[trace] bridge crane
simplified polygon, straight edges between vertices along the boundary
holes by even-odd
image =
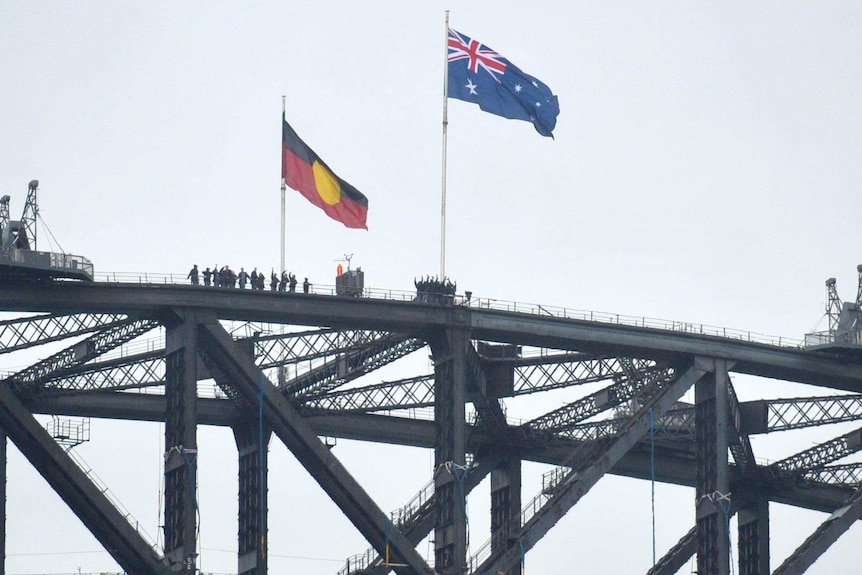
[[[9,213],[10,196],[6,195],[0,197],[0,281],[11,279],[25,279],[43,281],[52,281],[57,278],[75,279],[93,281],[93,264],[84,257],[60,253],[37,251],[37,221],[39,210],[37,202],[38,180],[31,180],[28,186],[28,192],[23,214],[20,220],[11,220]]]
[[[15,221],[10,220],[9,205],[10,198],[7,194],[0,198],[0,245],[4,251],[13,248],[29,250],[36,250],[36,219],[38,215],[37,194],[39,180],[32,180],[28,186],[28,192],[24,210],[21,220]]]
[[[827,312],[829,319],[829,328],[835,343],[842,343],[859,345],[862,341],[859,334],[862,329],[862,264],[857,266],[858,282],[856,301],[842,303],[837,293],[835,278],[829,278],[826,283],[828,293]]]

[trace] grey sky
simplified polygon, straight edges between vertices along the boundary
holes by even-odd
[[[855,2],[420,2],[30,2],[0,1],[0,193],[12,195],[12,215],[20,214],[30,179],[41,180],[40,213],[65,251],[90,257],[99,272],[185,273],[192,264],[268,269],[279,266],[280,96],[286,95],[288,121],[333,170],[369,197],[368,232],[343,228],[289,189],[287,199],[287,268],[317,284],[333,284],[336,260],[351,252],[372,287],[411,290],[413,277],[439,271],[444,9],[451,9],[450,26],[490,46],[553,89],[561,104],[554,140],[540,137],[529,123],[505,120],[453,99],[449,105],[447,274],[478,296],[718,325],[801,339],[823,316],[826,277],[836,276],[844,299],[856,297],[855,265],[862,262],[857,210],[862,139],[862,5]],[[651,562],[649,484],[611,478],[602,482],[528,555],[527,573],[562,573],[582,564],[586,573],[644,573]],[[367,546],[279,443],[271,444],[271,571],[334,574],[341,559]],[[108,556],[12,447],[8,496],[7,571],[25,573],[117,570]],[[93,421],[93,440],[79,450],[151,534],[157,533],[161,430],[154,426]],[[233,439],[225,430],[201,432],[202,570],[221,574],[235,570],[235,471]],[[336,453],[385,509],[398,507],[430,479],[431,456],[425,452],[339,442]],[[658,550],[660,555],[693,524],[693,492],[662,487],[657,500]],[[773,506],[773,563],[777,566],[825,516]],[[862,541],[858,527],[847,534],[809,574],[847,573]],[[811,393],[743,378],[733,380],[742,399]],[[487,489],[469,501],[472,547],[487,539]],[[509,406],[511,417],[526,417],[572,399],[554,395],[553,405]],[[541,468],[525,465],[524,501],[534,496]],[[787,455],[776,441],[755,447],[758,455],[775,459]]]

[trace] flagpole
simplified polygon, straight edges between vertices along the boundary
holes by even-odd
[[[283,172],[282,174],[281,185],[281,255],[280,262],[281,266],[279,272],[280,274],[285,268],[285,227],[286,223],[285,219],[285,199],[286,185]],[[283,122],[286,111],[286,96],[282,95],[282,102]]]
[[[445,10],[444,69],[443,92],[442,148],[442,180],[441,203],[441,243],[440,266],[440,276],[441,282],[445,277],[446,214],[447,157],[448,113],[448,47],[449,25],[449,11]]]

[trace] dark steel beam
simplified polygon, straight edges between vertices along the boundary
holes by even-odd
[[[857,490],[840,508],[835,510],[775,571],[772,575],[801,575],[843,534],[858,520],[862,517],[862,490]]]
[[[862,450],[862,428],[860,428],[828,441],[817,445],[769,465],[767,469],[770,478],[777,479],[800,474],[811,470],[820,468],[851,454]]]
[[[389,364],[425,346],[423,341],[393,334],[389,334],[379,339],[372,341],[362,347],[331,358],[324,363],[309,370],[280,385],[283,393],[302,402],[318,397],[369,372]]]
[[[130,524],[105,495],[50,436],[14,394],[8,386],[0,385],[0,425],[19,450],[45,479],[112,557],[126,572],[147,575],[160,575],[175,571]]]
[[[0,573],[5,574],[6,542],[6,511],[8,466],[7,451],[8,444],[5,431],[0,428]]]
[[[761,496],[744,503],[739,510],[737,518],[738,534],[738,551],[739,575],[758,575],[770,573],[770,555],[769,500]]]
[[[17,391],[37,388],[44,381],[54,379],[71,370],[86,363],[108,351],[114,349],[135,338],[159,326],[159,322],[152,320],[131,320],[124,322],[120,322],[85,339],[5,379],[5,381]]]
[[[435,368],[435,398],[434,421],[436,432],[434,454],[435,459],[434,490],[434,501],[436,520],[434,532],[435,572],[441,575],[462,575],[466,562],[466,496],[464,484],[468,471],[466,463],[465,402],[467,398],[467,373],[468,369],[467,348],[471,346],[465,330],[451,329],[438,331],[429,340]]]
[[[662,558],[658,560],[652,568],[647,573],[647,575],[674,575],[684,566],[697,551],[697,526],[690,529]]]
[[[728,366],[724,360],[711,360],[712,367],[708,371],[708,376],[695,383],[696,459],[696,488],[697,568],[699,573],[714,575],[728,575],[730,570],[729,553],[729,519],[731,515],[731,498],[728,462],[729,390]]]
[[[262,412],[266,423],[375,549],[382,554],[390,546],[396,562],[401,565],[396,571],[416,574],[427,573],[431,571],[419,554],[342,465],[288,401],[265,377],[218,322],[213,318],[199,325],[200,344],[228,379],[224,382],[233,386],[248,405],[257,405]]]
[[[862,389],[862,365],[844,359],[798,349],[677,331],[459,306],[455,308],[415,302],[239,290],[208,290],[194,286],[81,283],[66,282],[61,289],[36,286],[25,291],[9,285],[0,286],[0,311],[70,313],[133,313],[157,313],[166,307],[219,310],[219,318],[246,321],[282,322],[297,325],[330,326],[351,329],[377,329],[411,334],[421,338],[432,329],[452,324],[455,310],[466,321],[473,339],[610,355],[634,356],[661,361],[677,361],[682,356],[707,356],[722,357],[735,362],[733,371],[860,393]]]
[[[434,406],[434,375],[424,375],[416,377],[326,393],[305,398],[303,405],[310,408],[330,410],[361,412],[372,412],[404,409],[427,408]]]
[[[739,402],[735,390],[731,382],[728,379],[728,403],[727,407],[729,428],[727,440],[730,451],[737,467],[743,474],[750,473],[755,473],[758,468],[753,452],[752,446],[748,436],[743,432]]]
[[[615,383],[607,387],[560,408],[538,417],[521,425],[525,432],[542,432],[562,433],[588,418],[632,400],[639,394],[650,391],[652,387],[671,377],[673,370],[654,370],[619,377]]]
[[[491,474],[491,551],[492,555],[503,553],[506,549],[506,543],[517,534],[520,528],[520,523],[522,488],[522,463],[519,455],[510,453]],[[522,573],[523,564],[519,564],[509,569],[505,575],[518,575]]]
[[[197,367],[198,363],[197,320],[196,313],[185,314],[180,323],[172,321],[166,328],[166,364],[164,450],[164,547],[166,557],[183,567],[184,572],[195,573],[197,558],[197,457]]]
[[[510,364],[514,365],[514,395],[521,395],[601,381],[628,374],[628,366],[624,367],[618,359],[613,357],[597,357],[587,354],[571,353],[559,354],[544,355],[527,359],[505,360],[489,360],[489,363],[503,365]],[[652,360],[631,359],[638,371],[657,367]]]
[[[52,314],[26,317],[0,321],[0,354],[21,350],[104,329],[125,321],[125,314],[82,314],[64,315]]]
[[[268,478],[268,446],[271,435],[270,431],[259,418],[247,417],[233,428],[238,454],[238,575],[267,575],[268,539],[268,509],[267,500]]]
[[[862,395],[852,394],[853,395],[767,399],[740,403],[740,411],[742,416],[743,430],[746,434],[753,434],[789,430],[862,419]]]
[[[478,565],[471,565],[474,573],[489,573],[506,572],[518,562],[522,553],[530,550],[607,472],[611,470],[634,445],[648,432],[651,418],[661,417],[682,395],[685,391],[701,379],[706,370],[698,361],[695,365],[678,372],[679,376],[649,397],[632,417],[626,427],[607,449],[597,453],[584,469],[570,469],[551,490],[542,494],[549,499],[535,514],[525,522],[517,536],[504,553],[492,556]]]

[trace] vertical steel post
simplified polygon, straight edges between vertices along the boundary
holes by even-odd
[[[0,497],[0,574],[5,574],[6,540],[6,511],[7,489],[7,437],[5,431],[0,430],[0,473],[2,473],[2,483],[0,483],[0,487],[2,487],[2,497]]]
[[[466,492],[464,482],[467,473],[465,449],[466,347],[468,340],[464,331],[459,329],[447,329],[431,339],[432,356],[435,364],[435,506],[436,520],[434,533],[435,547],[435,570],[440,575],[461,575],[466,567]]]
[[[729,575],[729,519],[731,515],[728,473],[728,442],[727,437],[728,415],[728,379],[726,362],[722,360],[706,360],[699,358],[700,362],[713,364],[707,368],[710,372],[695,384],[696,468],[697,572],[701,575]]]
[[[742,507],[737,515],[738,533],[739,575],[759,575],[771,573],[770,566],[769,539],[769,501],[764,497],[760,497]]]
[[[179,324],[166,326],[165,439],[164,471],[165,477],[165,509],[164,534],[165,556],[173,563],[182,565],[181,572],[196,573],[197,507],[196,495],[197,479],[196,407],[197,403],[197,344],[196,317],[192,314]]]
[[[521,496],[521,458],[516,454],[508,454],[501,464],[491,472],[491,531],[492,535],[491,546],[492,555],[504,551],[509,547],[510,539],[513,535],[517,534],[520,528]],[[521,573],[521,566],[519,565],[509,570],[507,575],[517,575]]]
[[[261,429],[259,422],[250,418],[233,427],[238,453],[238,575],[267,575],[267,530],[268,520],[267,497],[268,445],[271,434],[270,429]]]

